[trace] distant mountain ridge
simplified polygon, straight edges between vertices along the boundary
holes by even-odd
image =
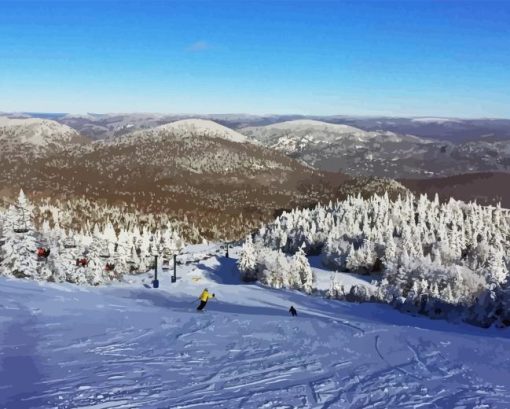
[[[466,120],[455,118],[430,117],[400,118],[385,118],[375,121],[378,127],[394,126],[405,123],[413,127],[431,126],[455,129],[460,126],[465,127],[467,123],[476,123],[478,128],[484,123],[500,124],[504,130],[499,137],[486,135],[483,139],[476,141],[453,142],[384,130],[368,130],[351,125],[299,118],[261,126],[234,129],[206,118],[218,117],[224,122],[242,123],[246,122],[271,121],[283,117],[277,116],[260,116],[240,114],[226,115],[204,115],[200,118],[192,118],[187,115],[141,114],[106,114],[64,115],[56,119],[68,123],[87,135],[98,137],[109,135],[106,139],[112,139],[142,131],[155,136],[166,130],[182,135],[207,135],[244,143],[251,141],[280,151],[310,166],[329,172],[344,172],[356,176],[371,176],[387,178],[414,178],[445,177],[457,174],[483,172],[510,172],[510,139],[504,139],[504,132],[510,131],[510,120]],[[331,121],[360,122],[366,128],[374,125],[374,118],[328,117]],[[4,121],[29,121],[30,118],[10,119],[3,117]],[[65,127],[55,133],[71,133],[70,127]],[[28,114],[14,114],[22,117]],[[55,128],[56,122],[50,121]]]
[[[498,198],[508,205],[503,185],[492,182],[489,189],[477,173],[507,171],[510,166],[510,141],[468,142],[457,144],[386,131],[368,131],[345,124],[334,124],[308,119],[293,120],[262,127],[251,127],[234,130],[208,119],[192,118],[177,120],[146,128],[139,128],[150,114],[140,114],[137,127],[124,122],[124,132],[114,137],[92,143],[73,129],[49,119],[0,117],[0,137],[5,147],[0,154],[3,192],[15,193],[23,186],[31,193],[51,195],[85,195],[90,198],[105,198],[110,201],[128,201],[144,208],[186,214],[192,219],[200,216],[218,218],[224,226],[241,215],[249,215],[248,226],[257,218],[267,220],[269,215],[280,210],[354,193],[365,184],[364,194],[382,190],[385,186],[396,192],[402,190],[403,185],[392,185],[388,179],[396,179],[412,191],[433,194],[436,188],[445,198],[449,195],[466,200],[479,198],[481,203],[491,203]],[[451,189],[439,178],[454,176],[474,183],[471,190],[467,183],[461,188]],[[374,184],[358,177],[382,177]],[[70,114],[67,120],[82,120],[83,116]],[[238,115],[238,120],[253,120],[252,116]],[[499,174],[494,180],[505,181],[505,174]],[[97,114],[89,114],[84,119],[97,118]],[[161,117],[151,117],[154,122],[162,122]],[[433,122],[438,118],[425,118],[425,122]],[[346,180],[352,181],[341,189]]]
[[[70,126],[85,136],[95,139],[103,139],[128,133],[137,129],[146,129],[182,119],[197,118],[212,120],[235,130],[242,128],[268,125],[293,120],[308,119],[321,121],[333,124],[342,124],[352,126],[366,131],[391,132],[450,142],[455,144],[470,141],[484,140],[489,141],[500,141],[510,139],[510,119],[486,118],[469,119],[461,118],[447,118],[439,116],[406,117],[390,116],[308,115],[273,115],[229,114],[160,114],[156,113],[70,114],[18,113],[13,115],[20,115],[53,119]]]
[[[266,126],[244,128],[239,131],[270,147],[279,150],[318,169],[333,172],[339,171],[355,176],[368,176],[392,178],[418,178],[443,177],[465,173],[510,171],[510,140],[494,141],[471,141],[458,144],[388,131],[367,131],[347,125],[332,124],[313,120],[295,120]],[[426,122],[437,121],[437,118],[425,118]]]
[[[80,145],[70,143],[63,150],[49,150],[35,157],[29,158],[22,155],[17,157],[0,152],[0,181],[3,195],[14,194],[22,188],[31,196],[62,198],[79,197],[112,203],[125,203],[147,213],[165,213],[174,218],[198,226],[203,237],[237,239],[271,219],[283,209],[313,205],[319,201],[326,202],[337,197],[337,187],[349,177],[339,174],[330,177],[279,152],[250,141],[247,137],[213,122],[204,120],[186,120],[145,130],[139,130],[111,139]]]

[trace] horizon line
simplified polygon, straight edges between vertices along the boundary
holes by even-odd
[[[145,111],[91,112],[63,112],[41,111],[0,111],[0,116],[17,115],[33,115],[78,116],[95,115],[99,116],[128,115],[145,115],[174,116],[188,116],[192,117],[207,116],[226,116],[231,115],[259,117],[262,118],[267,117],[290,116],[330,118],[336,117],[357,118],[389,118],[410,119],[433,118],[449,120],[510,120],[510,117],[505,117],[475,116],[471,117],[465,116],[443,116],[431,114],[429,115],[422,115],[374,114],[314,114],[292,113],[272,113],[256,114],[244,112],[205,113],[199,113],[193,112],[189,113],[183,112],[155,112]]]

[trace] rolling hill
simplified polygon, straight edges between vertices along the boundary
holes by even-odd
[[[309,120],[296,120],[260,127],[244,128],[239,131],[270,147],[302,161],[320,170],[346,173],[352,176],[369,176],[391,178],[423,178],[451,176],[457,174],[480,172],[510,172],[510,140],[491,141],[485,140],[464,142],[456,144],[451,142],[420,138],[412,135],[395,133],[388,131],[367,131],[347,125],[341,125]],[[426,118],[428,123],[432,118]]]
[[[369,132],[391,132],[403,135],[411,135],[456,144],[471,141],[504,141],[510,139],[510,119],[498,118],[482,118],[474,119],[435,117],[392,117],[335,115],[331,116],[309,115],[297,115],[293,114],[285,115],[215,114],[200,115],[144,113],[90,114],[58,114],[24,113],[17,116],[49,118],[72,127],[82,134],[94,139],[105,139],[129,133],[138,129],[146,129],[182,119],[197,118],[212,120],[230,128],[237,130],[248,127],[259,127],[288,121],[301,120],[314,120],[334,124],[341,124],[357,128]]]
[[[446,200],[451,196],[464,200],[477,200],[481,203],[494,203],[500,201],[506,206],[510,205],[510,199],[506,193],[508,174],[497,172],[477,174],[476,170],[505,169],[510,163],[505,157],[510,151],[506,142],[469,142],[461,144],[440,143],[390,132],[369,132],[346,125],[329,124],[313,120],[294,120],[268,126],[242,129],[242,133],[205,119],[188,118],[92,143],[73,129],[49,119],[20,118],[16,119],[0,117],[0,137],[6,142],[0,156],[2,195],[13,197],[22,188],[33,197],[86,198],[114,203],[125,203],[147,212],[167,212],[174,217],[201,226],[203,236],[211,237],[239,236],[269,220],[284,209],[306,206],[360,192],[365,196],[389,189],[391,194],[405,193],[406,189],[431,195],[437,193]],[[392,183],[391,178],[398,179],[401,183]],[[446,173],[448,177],[431,177]]]
[[[31,197],[85,197],[91,200],[105,200],[110,203],[127,203],[147,212],[165,212],[200,227],[203,237],[237,238],[271,218],[283,209],[314,204],[319,201],[328,201],[336,197],[338,186],[348,178],[340,174],[327,176],[277,151],[249,142],[246,137],[210,121],[188,120],[146,130],[141,130],[118,138],[81,145],[68,144],[66,149],[54,151],[30,159],[2,160],[0,181],[4,194],[15,195],[22,187]]]
[[[0,139],[4,152],[18,153],[22,150],[24,154],[33,155],[43,155],[52,151],[56,151],[67,148],[72,145],[88,143],[88,139],[80,135],[76,130],[52,120],[33,118],[11,118],[0,115]]]

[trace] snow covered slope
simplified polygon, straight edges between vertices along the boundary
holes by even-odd
[[[510,408],[510,339],[508,331],[486,330],[404,315],[382,305],[340,303],[289,291],[282,291],[238,283],[235,260],[212,256],[216,248],[193,247],[181,259],[177,284],[171,284],[168,273],[160,274],[160,289],[149,288],[149,275],[141,275],[124,284],[103,288],[88,288],[0,279],[0,408],[343,408]],[[205,286],[218,297],[210,301],[204,313],[194,312],[195,300]],[[291,304],[298,309],[298,317],[292,318],[286,313]]]
[[[326,130],[335,131],[339,133],[357,133],[361,135],[366,133],[366,132],[358,128],[352,126],[341,124],[337,124],[329,123],[321,121],[308,119],[300,119],[296,120],[286,121],[266,126],[274,129],[289,129],[294,131],[298,130],[302,130],[319,129]]]
[[[279,150],[292,157],[297,158],[318,169],[335,172],[340,171],[355,176],[374,176],[398,179],[407,178],[428,178],[478,172],[497,171],[508,172],[510,168],[510,144],[504,131],[480,133],[475,141],[459,143],[471,137],[461,137],[463,130],[470,129],[474,132],[475,124],[469,125],[460,120],[449,118],[424,117],[405,120],[405,126],[399,127],[399,121],[382,120],[373,122],[355,121],[348,121],[349,125],[345,124],[336,124],[306,119],[289,121],[263,126],[243,128],[239,131],[271,148]],[[447,140],[439,141],[441,132],[449,130],[460,135],[455,142]],[[432,131],[424,132],[433,139],[415,136],[414,131],[425,131],[425,127],[436,130],[437,136]]]
[[[288,153],[300,152],[314,145],[321,143],[326,144],[330,144],[344,140],[361,142],[365,139],[370,139],[374,137],[374,133],[367,132],[351,126],[338,124],[332,124],[320,121],[306,119],[283,122],[260,127],[251,127],[243,129],[240,131],[267,145]]]
[[[404,135],[386,131],[366,131],[349,125],[328,123],[320,121],[306,119],[288,121],[260,127],[241,128],[240,132],[269,147],[276,149],[301,160],[318,169],[335,172],[340,171],[354,175],[400,177],[410,172],[414,175],[421,173],[421,168],[416,166],[408,166],[408,162],[413,162],[431,149],[440,149],[432,146],[433,142],[410,135]]]
[[[12,147],[24,146],[35,151],[44,151],[53,148],[60,148],[69,144],[82,143],[86,140],[79,135],[77,131],[67,126],[51,120],[33,118],[13,119],[0,116],[0,141],[3,146]]]
[[[252,142],[249,138],[231,129],[210,120],[198,119],[184,119],[159,126],[153,129],[154,133],[159,134],[169,132],[182,137],[198,137],[203,136],[216,138],[220,138],[234,142],[243,143]]]

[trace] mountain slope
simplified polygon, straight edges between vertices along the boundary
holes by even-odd
[[[42,154],[51,150],[59,150],[64,149],[74,144],[79,144],[86,143],[87,139],[80,136],[77,131],[65,125],[60,124],[52,120],[31,118],[17,118],[13,119],[0,116],[0,142],[4,150],[15,152],[21,149],[26,153]]]
[[[491,140],[495,141],[510,140],[510,119],[495,119],[485,118],[473,119],[430,117],[403,118],[397,117],[377,117],[367,118],[345,117],[332,118],[327,119],[334,122],[338,121],[367,130],[372,131],[384,130],[394,132],[401,134],[410,134],[425,138],[430,138],[435,140],[451,142],[455,144],[470,141]]]
[[[475,328],[404,315],[378,304],[348,304],[292,292],[238,283],[235,260],[212,256],[214,248],[192,248],[184,258],[192,263],[179,267],[177,284],[171,284],[168,275],[160,276],[161,289],[145,288],[151,277],[143,275],[123,284],[104,288],[78,288],[68,285],[46,284],[0,279],[0,343],[0,401],[5,407],[28,408],[178,408],[345,408],[486,407],[504,409],[510,406],[510,382],[505,369],[510,365],[510,341],[507,332]],[[195,300],[205,286],[218,297],[209,302],[204,313],[195,312]],[[291,304],[296,307],[299,316],[292,318],[287,312]]]
[[[319,201],[328,201],[336,196],[335,187],[347,179],[343,174],[331,178],[280,153],[252,143],[240,143],[235,132],[227,132],[219,125],[203,121],[188,122],[137,132],[107,141],[98,141],[31,161],[30,166],[23,160],[0,162],[0,182],[15,195],[22,186],[27,193],[48,196],[84,196],[92,200],[104,199],[111,203],[126,202],[146,212],[166,212],[181,220],[186,218],[200,228],[205,237],[212,237],[225,236],[238,237],[259,226],[262,221],[268,221],[281,209],[310,205]]]
[[[260,127],[249,127],[239,130],[243,133],[263,143],[268,146],[274,147],[288,153],[298,152],[310,147],[310,145],[321,143],[330,143],[340,140],[348,139],[360,141],[364,138],[370,138],[372,135],[362,130],[346,125],[331,124],[324,122],[313,120],[304,119],[302,120],[292,120]]]
[[[120,114],[89,114],[83,115],[71,114],[65,115],[57,119],[61,123],[68,125],[82,134],[87,136],[94,140],[109,139],[127,134],[137,130],[153,128],[180,118],[158,114],[139,113],[127,114],[118,113]]]
[[[140,130],[146,130],[173,123],[173,127],[186,128],[192,125],[196,128],[204,128],[200,124],[201,121],[215,121],[218,127],[220,123],[229,127],[239,123],[243,124],[245,120],[249,123],[259,117],[247,115],[188,115],[145,113],[138,113],[124,114],[121,113],[117,114],[96,114],[76,115],[70,114],[62,116],[56,119],[61,123],[65,124],[75,129],[84,135],[96,140],[105,139],[110,139],[121,136]],[[220,133],[231,133],[222,129]]]
[[[15,116],[49,118],[70,126],[82,134],[94,139],[107,139],[125,134],[135,130],[152,128],[170,122],[190,118],[199,118],[212,120],[237,130],[248,127],[257,127],[294,120],[306,119],[326,122],[332,124],[342,124],[368,131],[384,132],[388,131],[403,135],[409,134],[424,138],[450,142],[455,144],[470,141],[500,141],[510,139],[510,119],[495,119],[485,118],[473,119],[430,117],[366,117],[341,115],[329,116],[281,115],[218,114],[197,115],[140,113],[94,114],[63,114],[19,113]]]
[[[403,174],[416,176],[423,172],[420,167],[409,166],[418,156],[427,153],[433,143],[427,140],[408,135],[401,135],[390,132],[369,132],[346,125],[332,124],[318,121],[306,120],[295,120],[261,127],[245,128],[240,131],[265,145],[283,152],[294,158],[298,158],[316,168],[327,171],[341,171],[357,176],[374,176],[395,177]]]
[[[418,178],[448,176],[469,172],[510,171],[510,141],[495,141],[481,140],[455,144],[450,142],[427,139],[385,131],[366,131],[346,125],[328,124],[323,122],[307,120],[295,120],[261,127],[243,128],[242,132],[267,146],[281,151],[292,157],[297,158],[321,170],[345,172],[353,176],[370,176],[396,178]],[[419,124],[440,123],[457,123],[453,120],[440,120],[436,118],[424,118]]]
[[[429,197],[433,197],[437,192],[441,199],[446,200],[450,197],[465,201],[477,201],[477,203],[485,205],[495,205],[499,202],[506,208],[510,208],[510,192],[508,188],[510,185],[510,174],[506,173],[490,172],[482,173],[470,173],[441,178],[419,179],[403,179],[399,182],[415,193],[426,193]]]
[[[171,133],[177,136],[188,137],[203,137],[220,138],[234,142],[245,143],[250,141],[247,137],[231,129],[209,120],[199,119],[184,119],[160,126],[153,129],[150,132],[157,135],[167,133]]]

